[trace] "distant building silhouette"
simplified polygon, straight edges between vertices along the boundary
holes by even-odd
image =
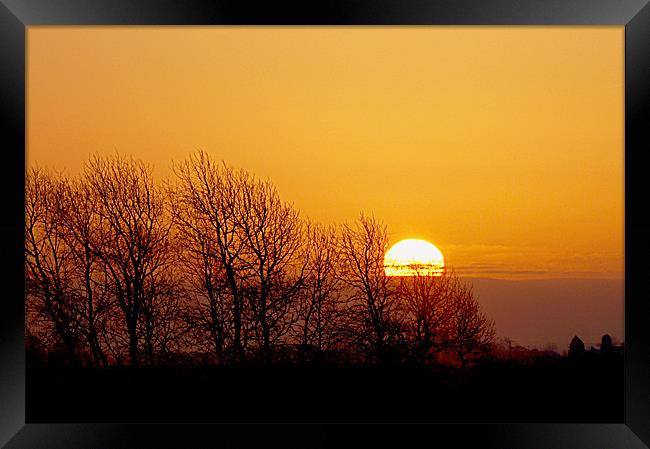
[[[585,345],[583,341],[577,336],[574,336],[570,343],[569,348],[569,355],[570,357],[574,357],[582,355],[585,353]]]
[[[604,355],[615,354],[623,354],[623,345],[614,345],[612,341],[612,337],[608,334],[602,336],[600,348],[600,353]]]
[[[600,349],[598,349],[593,346],[592,345],[588,351],[586,351],[584,342],[577,336],[572,339],[569,346],[569,351],[568,356],[573,357],[589,354],[591,356],[623,355],[624,345],[613,345],[612,337],[608,334],[604,334],[601,339]]]
[[[601,351],[606,351],[610,348],[612,347],[612,339],[610,335],[606,334],[602,336],[601,343]]]

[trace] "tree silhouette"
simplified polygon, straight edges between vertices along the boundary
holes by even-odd
[[[385,275],[383,262],[385,253],[388,248],[388,238],[387,227],[372,217],[361,214],[354,225],[343,224],[340,237],[340,249],[342,268],[341,280],[352,289],[348,311],[356,327],[355,331],[357,340],[361,345],[369,347],[371,356],[380,360],[385,357],[390,338],[396,334],[397,321],[394,315],[396,311],[396,297],[389,278]]]
[[[89,186],[77,179],[63,183],[63,193],[66,207],[62,209],[61,220],[63,235],[72,257],[72,269],[75,274],[75,279],[73,291],[75,298],[74,302],[81,320],[80,324],[91,351],[95,366],[107,366],[108,362],[104,347],[100,339],[105,330],[107,320],[112,308],[108,277],[99,257],[99,249],[101,245],[101,232],[105,223],[102,217],[96,213],[98,199],[96,193]]]
[[[75,256],[65,242],[62,217],[66,208],[64,182],[62,178],[46,170],[35,168],[29,171],[26,182],[25,227],[25,256],[27,305],[28,313],[36,316],[36,321],[50,330],[56,345],[61,345],[72,363],[77,363],[77,348],[80,340],[76,308],[73,303],[72,282],[73,277],[71,259]]]
[[[452,277],[446,273],[441,276],[431,274],[425,270],[421,271],[415,265],[413,268],[414,276],[406,276],[397,278],[397,292],[401,306],[405,312],[405,325],[406,331],[412,343],[414,355],[420,362],[425,362],[433,356],[449,347],[449,339],[450,325],[453,315],[452,307],[454,303],[452,283]]]
[[[458,277],[452,275],[449,285],[451,302],[452,317],[450,325],[450,334],[448,338],[450,349],[457,355],[463,369],[465,369],[469,355],[489,351],[495,337],[494,322],[488,319],[480,310],[480,306],[474,295],[472,287],[460,281]]]
[[[166,281],[164,273],[171,261],[168,238],[171,226],[163,196],[153,180],[151,169],[141,161],[117,156],[111,158],[95,156],[85,167],[83,179],[97,196],[96,212],[104,222],[100,236],[101,246],[96,253],[103,263],[110,280],[111,289],[124,320],[128,336],[128,350],[131,367],[139,366],[139,336],[144,333],[144,354],[147,362],[151,364],[153,353],[153,316],[155,296]]]
[[[333,226],[327,226],[311,223],[306,226],[307,254],[308,266],[303,289],[299,299],[298,308],[298,337],[303,351],[312,348],[319,352],[332,349],[341,344],[345,337],[345,331],[347,327],[343,294],[342,290],[343,284],[340,278],[340,273],[337,229]]]
[[[173,212],[178,224],[177,228],[184,247],[184,263],[189,272],[194,290],[206,299],[206,304],[198,306],[198,322],[209,332],[217,358],[223,361],[223,353],[226,342],[231,339],[235,357],[239,359],[243,356],[244,304],[245,276],[242,255],[244,249],[243,222],[247,219],[248,211],[244,205],[245,189],[253,182],[248,174],[222,164],[214,163],[205,152],[200,151],[174,166],[175,182],[171,189]],[[232,315],[232,330],[229,324]]]
[[[426,271],[418,272],[418,266],[413,266],[415,276],[399,277],[397,290],[401,304],[406,309],[404,325],[411,340],[415,358],[421,362],[433,360],[438,353],[447,352],[456,356],[464,370],[471,355],[489,350],[494,339],[494,324],[480,310],[480,306],[470,286],[464,283],[451,269],[441,274],[431,274]]]
[[[282,202],[273,186],[268,181],[253,181],[244,192],[244,206],[248,212],[247,219],[243,221],[243,238],[245,246],[244,258],[247,275],[247,290],[248,298],[254,318],[256,337],[263,356],[268,359],[272,343],[282,338],[291,328],[295,321],[293,311],[295,302],[302,287],[307,267],[303,242],[303,225],[298,213],[291,204]]]
[[[201,150],[173,165],[173,173],[163,189],[154,179],[151,167],[139,160],[118,156],[90,158],[79,176],[69,177],[36,168],[28,172],[26,190],[25,251],[27,323],[31,349],[65,353],[69,364],[82,363],[99,367],[128,364],[133,367],[169,363],[187,355],[227,364],[258,360],[267,363],[292,360],[296,353],[304,363],[313,359],[377,364],[406,358],[415,363],[439,362],[441,353],[453,355],[463,369],[479,353],[489,349],[494,337],[494,324],[482,313],[472,289],[451,271],[436,276],[427,272],[407,277],[386,277],[383,259],[389,243],[387,227],[374,217],[362,214],[351,224],[325,226],[303,219],[293,205],[282,200],[272,183],[213,160]]]

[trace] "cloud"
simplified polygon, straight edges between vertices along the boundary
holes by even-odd
[[[571,251],[561,248],[554,248],[534,246],[521,246],[480,243],[467,245],[457,244],[441,245],[441,249],[445,255],[448,267],[452,267],[457,273],[465,275],[486,275],[505,278],[520,278],[524,277],[537,278],[548,278],[555,277],[560,278],[579,277],[602,278],[622,278],[624,272],[622,263],[617,267],[617,261],[622,259],[622,255],[617,255],[590,250],[582,252]]]

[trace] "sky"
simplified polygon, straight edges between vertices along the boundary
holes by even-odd
[[[624,340],[624,281],[611,279],[507,279],[469,278],[475,294],[478,296],[482,311],[495,322],[497,337],[509,337],[515,344],[527,347],[543,349],[552,344],[558,352],[566,351],[572,338],[579,335],[587,347],[600,345],[602,336],[607,333],[614,338],[616,345]]]
[[[468,276],[498,279],[623,279],[624,171],[624,27],[616,27],[74,27],[31,27],[27,31],[27,162],[77,174],[90,154],[129,154],[152,163],[160,180],[170,174],[170,163],[200,148],[228,163],[272,180],[285,200],[293,202],[305,216],[328,224],[354,220],[360,211],[370,212],[387,224],[393,243],[406,238],[422,238],[435,244],[445,256],[447,265]]]

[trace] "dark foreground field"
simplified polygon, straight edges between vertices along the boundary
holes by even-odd
[[[27,422],[233,422],[250,421],[335,422],[402,421],[455,422],[623,422],[623,357],[579,359],[561,358],[526,364],[509,361],[492,361],[462,373],[457,370],[407,367],[313,366],[259,367],[237,368],[202,367],[140,369],[134,373],[125,368],[103,370],[30,367],[27,376]]]

